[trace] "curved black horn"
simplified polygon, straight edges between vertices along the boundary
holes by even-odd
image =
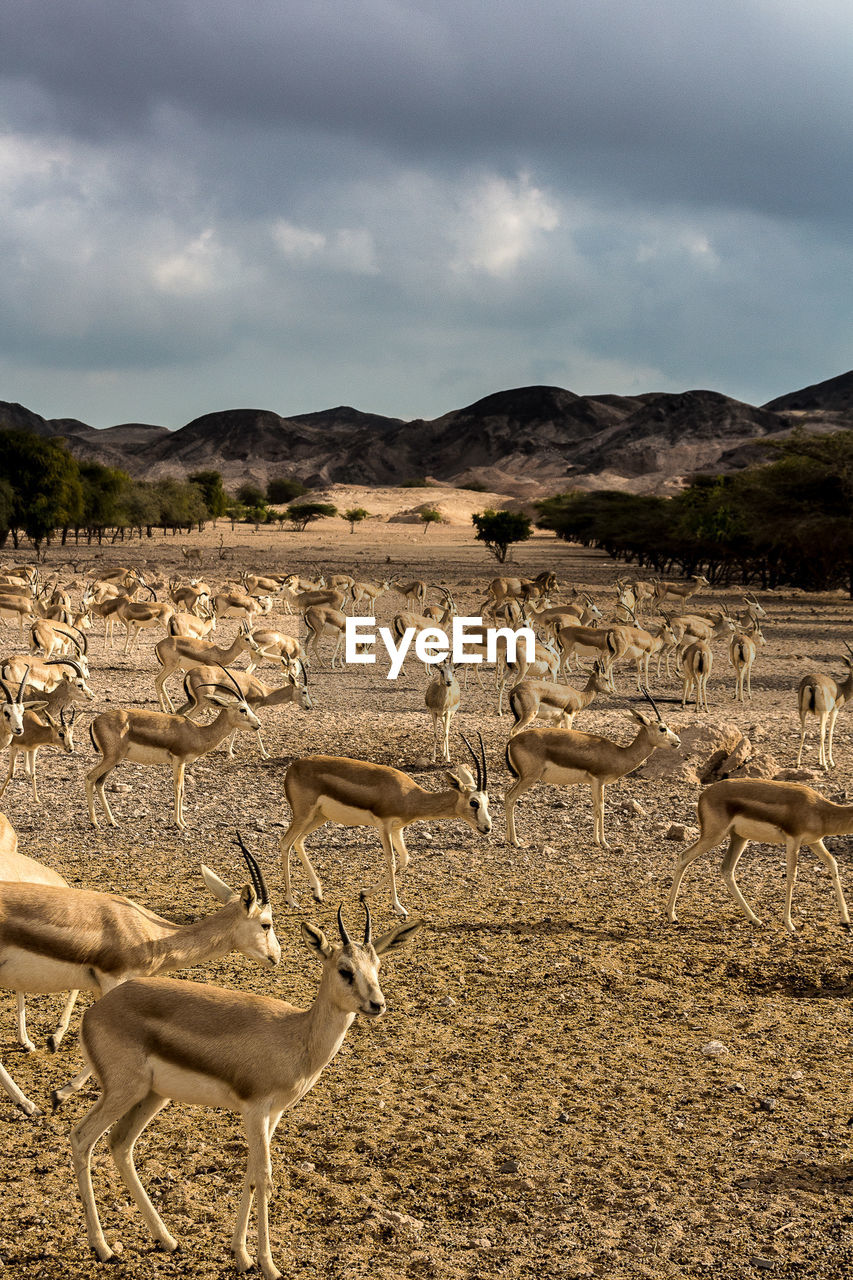
[[[308,682],[307,675],[307,671],[304,662],[300,657],[299,661],[299,665],[302,675],[303,684],[306,688]]]
[[[228,669],[221,664],[217,664],[223,672],[223,674],[227,676],[234,690],[241,701],[245,700],[243,692],[233,675]]]
[[[259,865],[248,849],[239,830],[236,830],[237,840],[247,864],[256,893],[262,905],[267,905],[270,901],[268,889]]]
[[[644,697],[650,704],[655,712],[658,720],[663,724],[663,718],[658,708],[647,687],[643,686],[642,692]]]
[[[76,632],[79,637],[82,644],[82,651],[85,656],[88,652],[88,640],[82,630],[71,624],[68,624],[74,632]]]
[[[488,791],[487,765],[485,748],[481,732],[478,729],[478,736],[482,760],[482,785],[481,790]]]
[[[372,924],[370,911],[368,902],[366,897],[362,894],[361,900],[365,913],[364,947],[371,945],[372,939]]]
[[[44,660],[44,665],[62,665],[71,667],[79,677],[83,677],[83,672],[81,666],[76,660],[68,658],[49,658]]]
[[[476,786],[478,791],[482,791],[482,767],[481,762],[467,738],[464,734],[460,734],[473,759],[476,768],[477,774]]]
[[[24,673],[15,701],[20,704],[23,700],[23,696],[25,688],[31,669],[28,664],[25,668]]]
[[[343,922],[342,913],[342,902],[339,906],[337,914],[337,919],[340,936],[342,941],[345,946],[350,945],[351,941]]]

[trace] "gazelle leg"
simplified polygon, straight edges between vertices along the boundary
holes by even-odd
[[[514,813],[515,806],[519,798],[533,787],[538,780],[538,776],[526,778],[522,776],[517,779],[509,788],[506,793],[505,800],[506,826],[506,842],[512,846],[519,847],[521,843],[518,838],[516,832]]]
[[[797,876],[798,864],[798,859],[800,844],[795,838],[789,837],[786,842],[786,879],[785,902],[783,921],[784,926],[791,934],[796,932],[791,919],[792,899]]]
[[[79,993],[79,989],[70,992],[58,1025],[52,1034],[48,1037],[47,1044],[50,1052],[56,1052],[68,1028],[70,1021]]]
[[[849,927],[850,921],[848,910],[839,875],[837,863],[834,857],[826,847],[822,839],[819,839],[808,846],[812,853],[821,859],[829,873],[841,917],[842,924]]]
[[[183,816],[184,783],[185,777],[185,761],[173,759],[173,778],[175,813],[175,823],[181,829],[187,829]]]
[[[724,857],[721,868],[721,873],[728,892],[744,914],[752,923],[757,924],[761,923],[746,901],[735,880],[735,871],[739,860],[748,842],[747,838],[731,832],[729,847]]]
[[[24,1112],[28,1116],[40,1114],[40,1108],[23,1093],[0,1062],[0,1084],[5,1090],[8,1095]]]
[[[678,856],[666,909],[669,920],[673,922],[677,922],[675,906],[681,883],[688,867],[696,860],[719,843],[726,833],[725,829],[716,829],[707,833],[702,833],[698,839]]]
[[[248,1143],[247,1178],[251,1179],[257,1194],[258,1265],[265,1280],[282,1280],[282,1275],[272,1259],[269,1235],[269,1203],[273,1188],[270,1152],[270,1133],[269,1116],[265,1114],[260,1116],[244,1116],[244,1122]]]
[[[295,849],[306,873],[314,899],[320,903],[323,899],[322,885],[309,859],[304,847],[304,839],[314,831],[326,823],[326,818],[313,812],[307,818],[300,821],[293,820],[290,826],[281,838],[280,845],[285,886],[285,894],[287,905],[298,909],[298,904],[293,896],[290,875],[290,850]]]
[[[97,1209],[91,1178],[91,1158],[93,1148],[102,1135],[122,1116],[141,1101],[140,1094],[146,1096],[146,1085],[137,1083],[134,1089],[132,1078],[124,1088],[118,1088],[114,1094],[104,1091],[92,1108],[71,1131],[71,1142],[73,1161],[86,1218],[88,1242],[96,1253],[100,1261],[108,1261],[115,1256],[104,1236]]]
[[[120,1176],[131,1195],[152,1235],[166,1251],[171,1252],[177,1249],[178,1243],[168,1230],[156,1210],[139,1178],[133,1159],[133,1149],[136,1141],[147,1125],[170,1100],[152,1091],[132,1108],[111,1128],[108,1139],[109,1147]]]
[[[37,1048],[28,1035],[26,1027],[26,1007],[25,994],[22,992],[16,992],[16,1019],[18,1040],[22,1047],[28,1052],[34,1052]]]
[[[53,1110],[57,1110],[61,1104],[67,1100],[75,1093],[79,1091],[92,1075],[91,1068],[86,1067],[73,1078],[64,1085],[52,1091],[51,1098]]]
[[[840,707],[837,703],[831,711],[829,718],[828,747],[828,759],[829,767],[835,767],[835,762],[833,756],[833,747],[834,729]]]
[[[112,827],[117,825],[104,792],[105,779],[115,766],[116,762],[107,763],[103,761],[97,765],[86,775],[85,784],[89,813],[93,826],[97,828],[98,824],[94,802],[94,791],[97,790],[98,798],[109,823]]]
[[[0,790],[0,796],[2,796],[6,789],[10,780],[14,776],[16,763],[17,755],[12,744],[10,751],[10,755],[7,773],[4,781]]]
[[[605,784],[596,778],[592,778],[592,789],[594,805],[594,842],[601,847],[606,849],[610,848],[604,834],[604,812]]]

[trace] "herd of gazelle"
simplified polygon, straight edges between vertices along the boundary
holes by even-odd
[[[380,955],[405,941],[421,922],[402,923],[373,943],[368,907],[364,943],[351,942],[339,911],[339,946],[306,923],[302,935],[323,965],[318,997],[307,1012],[271,999],[155,977],[238,950],[263,964],[279,959],[264,875],[240,840],[252,879],[238,894],[203,867],[204,882],[226,906],[194,925],[178,926],[123,898],[71,888],[58,874],[19,853],[11,826],[0,814],[0,983],[17,994],[19,1043],[31,1051],[23,1000],[32,992],[71,992],[49,1046],[59,1047],[80,988],[102,997],[84,1016],[81,1038],[87,1066],[52,1097],[57,1106],[95,1071],[103,1090],[97,1104],[73,1131],[72,1146],[90,1243],[102,1261],[114,1255],[102,1232],[89,1174],[92,1147],[107,1130],[118,1170],[155,1239],[168,1250],[177,1247],[137,1177],[131,1152],[140,1133],[169,1099],[229,1107],[242,1113],[250,1151],[232,1247],[240,1270],[251,1265],[246,1235],[253,1196],[258,1196],[258,1262],[265,1277],[279,1276],[269,1246],[270,1140],[282,1113],[317,1081],[357,1013],[376,1018],[386,1007],[377,980]],[[752,596],[740,625],[723,609],[696,615],[661,612],[662,623],[641,626],[637,617],[643,604],[690,599],[705,583],[698,577],[686,583],[618,584],[617,623],[605,626],[591,597],[552,607],[553,574],[533,579],[496,579],[490,584],[486,612],[497,621],[535,620],[546,636],[533,664],[498,663],[499,697],[507,686],[514,723],[507,745],[506,839],[516,846],[515,805],[537,783],[590,786],[594,802],[594,840],[605,849],[604,791],[658,749],[680,745],[648,691],[650,660],[675,657],[684,681],[683,706],[694,687],[697,708],[706,707],[713,639],[727,637],[739,701],[749,696],[763,610]],[[446,625],[456,608],[449,591],[429,607],[426,582],[304,583],[292,576],[244,575],[242,594],[170,582],[171,603],[130,609],[136,588],[149,588],[141,574],[122,569],[114,592],[86,589],[84,604],[120,603],[100,613],[107,632],[116,616],[126,627],[125,651],[132,653],[142,630],[165,625],[169,634],[155,645],[161,712],[117,709],[96,715],[89,733],[102,759],[85,777],[90,818],[97,826],[94,793],[114,826],[103,784],[121,760],[172,765],[176,824],[183,827],[183,778],[186,765],[243,729],[261,729],[254,708],[291,703],[309,709],[303,651],[294,637],[254,625],[271,605],[251,592],[283,590],[304,614],[315,657],[323,634],[339,634],[346,594],[361,613],[391,588],[421,612],[397,614],[394,627]],[[316,902],[323,901],[322,887],[303,844],[325,822],[377,829],[386,856],[386,882],[394,913],[405,919],[395,877],[410,860],[402,832],[415,821],[461,820],[483,835],[492,830],[485,747],[480,735],[477,750],[463,737],[477,774],[462,765],[444,775],[446,790],[427,790],[398,769],[344,756],[295,757],[283,780],[292,820],[280,841],[285,900],[295,907],[290,875],[291,850],[299,856]],[[735,869],[749,839],[784,845],[788,862],[783,924],[792,933],[791,907],[799,850],[805,844],[828,868],[843,925],[850,920],[837,869],[823,838],[853,832],[853,806],[833,803],[804,785],[739,778],[708,786],[699,800],[700,837],[679,857],[666,910],[671,920],[683,876],[691,862],[729,837],[721,871],[726,888],[743,914],[758,922],[735,882]],[[28,752],[35,794],[34,754],[44,744],[71,750],[74,710],[47,711],[49,698],[91,697],[84,619],[46,621],[33,582],[14,585],[34,603],[14,617],[30,616],[34,652],[0,664],[0,741],[10,745],[9,781],[17,752]],[[638,684],[654,715],[631,709],[639,728],[629,745],[574,730],[573,719],[599,694],[615,693],[613,669],[621,661],[635,662]],[[798,691],[802,754],[808,715],[819,721],[821,765],[831,767],[834,721],[853,692],[853,660],[845,680],[806,675]],[[451,722],[462,700],[455,670],[448,659],[434,667],[424,700],[433,724],[433,761],[440,733],[443,758],[450,759]],[[595,660],[583,689],[573,689],[555,678],[581,656]],[[242,619],[233,644],[217,645],[208,637],[218,617]],[[266,686],[250,673],[260,661],[275,663],[288,679],[283,687]],[[0,1063],[0,1085],[28,1115],[37,1110]],[[164,681],[181,675],[186,702],[176,713]],[[209,725],[191,718],[209,707],[218,713]],[[242,1045],[262,1046],[249,1067]],[[250,659],[247,672],[229,669],[245,653]]]

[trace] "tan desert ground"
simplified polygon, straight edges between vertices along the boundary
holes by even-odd
[[[750,844],[739,866],[739,884],[763,922],[751,926],[728,896],[720,876],[721,847],[691,867],[681,891],[677,926],[663,912],[676,855],[695,831],[698,776],[722,739],[767,774],[793,768],[798,748],[795,687],[810,669],[842,676],[845,639],[853,641],[853,608],[845,597],[762,592],[767,643],[755,662],[752,702],[736,704],[725,644],[716,643],[708,714],[682,710],[680,681],[653,680],[652,689],[668,725],[695,745],[694,755],[627,777],[608,792],[608,852],[594,846],[589,789],[537,787],[518,806],[521,850],[504,843],[505,746],[511,718],[498,719],[491,675],[469,680],[451,740],[454,763],[467,760],[459,734],[482,731],[488,756],[493,833],[482,837],[463,824],[420,824],[408,829],[411,863],[400,879],[400,899],[426,926],[381,969],[388,1013],[372,1025],[357,1019],[335,1060],[280,1126],[273,1145],[272,1253],[286,1276],[354,1280],[544,1278],[840,1277],[853,1271],[853,1080],[849,1047],[853,955],[825,872],[805,850],[794,897],[795,937],[783,930],[784,850]],[[241,735],[233,762],[222,747],[190,769],[186,833],[173,827],[170,771],[123,764],[110,779],[118,828],[91,829],[82,781],[95,759],[87,732],[91,714],[115,706],[155,707],[153,635],[143,633],[137,659],[103,648],[100,622],[90,642],[96,701],[77,721],[75,754],[40,753],[38,808],[18,776],[0,802],[19,834],[21,849],[60,871],[74,885],[123,893],[180,922],[214,909],[198,871],[203,860],[234,885],[246,879],[233,834],[238,826],[267,873],[283,955],[279,969],[264,971],[239,955],[181,976],[309,1004],[319,969],[300,937],[300,920],[313,921],[333,936],[340,901],[353,931],[361,929],[358,890],[383,878],[377,833],[326,825],[306,842],[326,890],[315,904],[296,858],[293,873],[300,912],[284,904],[278,841],[289,819],[282,781],[292,757],[319,752],[356,756],[402,768],[431,790],[442,786],[442,768],[431,765],[424,669],[412,659],[395,683],[380,664],[329,671],[330,643],[309,671],[314,710],[261,712],[270,760],[262,760],[252,734]],[[2,994],[2,1061],[45,1114],[29,1120],[0,1095],[0,1267],[14,1279],[223,1277],[235,1273],[229,1245],[246,1160],[243,1131],[232,1113],[170,1105],[144,1133],[137,1146],[137,1168],[181,1249],[170,1256],[154,1247],[102,1141],[95,1150],[94,1181],[106,1235],[123,1250],[115,1266],[100,1265],[89,1250],[70,1158],[69,1131],[98,1096],[94,1083],[52,1115],[49,1090],[79,1071],[78,1012],[59,1053],[24,1054],[15,1040],[13,995]],[[202,548],[204,575],[214,584],[244,569],[351,572],[358,578],[417,577],[450,589],[463,612],[475,613],[497,568],[469,524],[492,496],[439,491],[333,493],[329,500],[387,515],[429,499],[454,520],[438,527],[368,520],[352,535],[340,518],[293,532],[220,523],[183,544]],[[542,533],[513,551],[512,573],[554,569],[561,587],[586,586],[610,616],[620,565]],[[186,569],[180,538],[158,537],[102,548],[50,549],[47,566],[61,570],[78,554],[77,581],[112,564],[140,564],[162,580]],[[821,773],[811,724],[802,777],[832,797],[853,800],[853,724],[842,710],[835,739],[836,769]],[[633,736],[628,707],[641,707],[632,671],[621,670],[618,698],[601,696],[575,725],[626,742]],[[30,1034],[42,1046],[60,1011],[59,995],[28,1001]],[[853,894],[850,840],[830,838],[849,900]],[[383,888],[371,899],[378,930],[394,923]],[[378,617],[385,625],[403,602],[391,591],[379,600]],[[705,592],[696,601],[740,604],[737,591]],[[5,628],[3,652],[20,647],[14,629]],[[298,619],[275,613],[276,623],[296,633]],[[238,624],[225,622],[216,635],[230,639]]]

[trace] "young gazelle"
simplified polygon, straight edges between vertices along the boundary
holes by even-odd
[[[340,648],[344,640],[347,618],[345,614],[332,605],[310,605],[305,609],[304,618],[307,634],[305,649],[307,655],[312,655],[319,663],[320,653],[320,641],[325,637],[334,637],[336,641],[330,665],[334,669]]]
[[[120,895],[37,883],[0,883],[0,987],[17,992],[56,992],[82,988],[100,995],[131,977],[149,976],[218,959],[235,950],[263,965],[279,963],[281,951],[273,929],[269,895],[259,866],[240,841],[252,880],[237,893],[205,867],[201,870],[208,888],[225,905],[221,910],[194,923],[179,925]],[[0,1085],[29,1116],[38,1111],[0,1064]],[[54,1105],[66,1100],[91,1074],[86,1070],[54,1093]]]
[[[594,823],[595,843],[605,848],[610,848],[604,836],[604,788],[638,767],[658,747],[678,748],[681,740],[665,724],[648,692],[644,691],[655,712],[656,720],[632,709],[631,714],[641,725],[633,741],[628,746],[621,746],[607,738],[566,729],[528,729],[509,739],[506,750],[506,763],[515,780],[506,793],[507,842],[514,846],[520,845],[515,828],[514,809],[518,799],[540,781],[552,785],[570,785],[576,783],[588,783],[592,789],[595,813]]]
[[[118,764],[125,760],[139,764],[170,764],[173,772],[175,823],[180,829],[187,829],[183,816],[184,778],[186,766],[216,748],[222,740],[236,729],[260,731],[260,722],[227,670],[222,667],[216,689],[228,699],[210,698],[222,708],[215,720],[208,725],[197,725],[186,716],[138,709],[117,709],[97,715],[90,726],[91,741],[103,759],[86,775],[85,786],[89,815],[94,827],[98,827],[94,798],[95,790],[110,826],[117,826],[104,791],[106,778]]]
[[[440,725],[443,736],[443,759],[450,761],[449,742],[451,722],[459,707],[461,693],[451,660],[447,658],[436,667],[435,674],[425,693],[425,703],[433,722],[433,734],[432,757],[434,763],[436,756],[438,731]]]
[[[812,714],[818,718],[820,739],[819,764],[824,769],[835,766],[833,755],[833,738],[836,719],[841,708],[853,699],[853,660],[849,657],[842,657],[848,668],[847,676],[842,680],[836,680],[826,674],[812,673],[803,677],[798,687],[797,699],[801,730],[797,766],[800,767],[805,740],[807,715]],[[853,649],[847,644],[848,651],[853,655]]]
[[[461,820],[483,835],[491,831],[485,750],[480,736],[480,758],[463,736],[477,771],[476,782],[466,766],[457,766],[456,772],[443,774],[449,790],[430,792],[418,785],[406,774],[392,767],[340,756],[311,756],[294,759],[287,771],[284,782],[285,793],[292,810],[291,824],[280,840],[287,905],[298,907],[290,885],[290,850],[295,849],[305,870],[315,901],[323,901],[322,885],[304,849],[304,839],[329,820],[348,827],[372,827],[378,829],[386,857],[387,880],[394,913],[404,918],[407,914],[396,893],[396,855],[402,872],[410,860],[402,830],[415,821]]]
[[[68,755],[74,750],[73,727],[77,712],[76,707],[72,707],[71,713],[67,721],[64,707],[60,712],[59,722],[46,710],[41,715],[29,710],[24,713],[24,731],[21,736],[13,738],[9,744],[9,764],[7,774],[0,789],[0,798],[4,793],[9,782],[15,775],[18,753],[25,753],[25,771],[31,780],[34,804],[40,803],[37,787],[36,774],[37,753],[43,746],[59,746]]]
[[[310,1090],[336,1054],[357,1014],[376,1020],[385,1012],[386,1002],[378,981],[381,955],[408,942],[422,921],[399,924],[373,942],[369,910],[362,943],[351,941],[338,911],[340,945],[333,945],[319,928],[303,922],[301,935],[322,966],[319,989],[311,1007],[305,1011],[277,999],[200,984],[164,979],[148,979],[122,984],[85,1013],[81,1035],[82,1050],[102,1086],[101,1097],[72,1131],[71,1142],[75,1169],[86,1216],[88,1242],[102,1262],[116,1257],[101,1228],[91,1178],[91,1153],[98,1139],[110,1129],[110,1149],[119,1172],[155,1240],[169,1253],[178,1247],[142,1186],[133,1161],[133,1146],[147,1125],[170,1100],[231,1110],[241,1114],[248,1144],[247,1171],[231,1244],[238,1272],[249,1270],[255,1262],[247,1247],[248,1218],[257,1192],[258,1265],[265,1280],[282,1280],[271,1254],[268,1211],[272,1188],[270,1143],[282,1115]]]
[[[6,816],[0,812],[0,882],[9,881],[51,885],[68,888],[67,881],[57,872],[42,863],[19,852],[17,834]],[[47,1042],[51,1052],[56,1052],[68,1027],[78,994],[78,990],[71,990],[59,1023]],[[19,1042],[26,1052],[35,1052],[36,1046],[29,1037],[26,1026],[25,994],[19,990],[16,994],[17,1031]]]
[[[668,919],[676,921],[675,904],[683,877],[689,865],[728,836],[730,844],[724,857],[721,870],[726,889],[746,917],[755,925],[761,922],[747,903],[735,880],[735,869],[749,840],[786,846],[786,889],[783,922],[788,932],[795,932],[790,916],[800,848],[804,845],[823,863],[829,873],[843,925],[849,927],[850,921],[836,862],[824,843],[825,836],[853,834],[853,805],[834,803],[810,787],[795,783],[744,778],[728,779],[713,784],[700,794],[697,808],[700,825],[700,837],[678,857],[667,905]]]
[[[544,721],[557,721],[557,727],[572,729],[575,714],[591,704],[597,693],[614,692],[611,677],[603,671],[601,663],[596,661],[583,690],[545,680],[531,679],[526,678],[514,686],[509,695],[509,704],[516,722],[510,732],[510,738],[523,731],[537,719]]]

